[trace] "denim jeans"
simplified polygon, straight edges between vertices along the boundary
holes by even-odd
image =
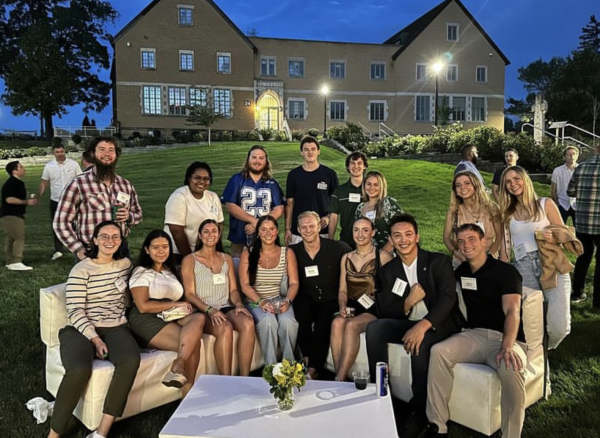
[[[278,348],[281,348],[284,358],[290,361],[294,360],[294,351],[298,334],[298,323],[295,318],[292,306],[285,313],[275,314],[264,312],[258,307],[254,307],[247,304],[245,305],[254,318],[256,332],[264,358],[266,364],[278,363],[277,356]]]
[[[538,253],[538,251],[528,252],[523,258],[513,263],[523,278],[523,286],[543,291],[544,298],[548,305],[548,309],[546,317],[546,327],[548,335],[548,349],[555,349],[560,343],[570,332],[571,325],[570,304],[571,282],[569,274],[558,274],[557,279],[557,287],[543,290],[539,281],[542,274],[542,269]]]

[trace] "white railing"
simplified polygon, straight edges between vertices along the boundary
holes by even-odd
[[[571,124],[567,124],[560,128],[561,135],[557,135],[538,127],[537,127],[530,123],[524,123],[521,127],[521,132],[524,132],[524,127],[530,127],[534,129],[542,132],[546,135],[562,142],[571,141],[575,143],[584,148],[591,148],[591,146],[584,142],[569,136],[564,136],[564,128],[568,126],[572,127],[593,137],[595,142],[596,139],[600,139],[600,136],[594,134],[581,128]]]
[[[398,135],[398,134],[386,125],[384,123],[380,123],[379,126],[379,135],[380,139],[382,139],[386,137],[392,137]]]
[[[100,136],[113,136],[117,132],[117,128],[113,126],[102,127],[88,126],[54,126],[54,136],[61,138],[69,138],[73,135],[79,135],[83,138],[88,138]]]
[[[372,140],[376,137],[373,133],[372,131],[371,131],[361,123],[360,122],[356,122],[356,123],[361,129],[365,135],[366,135]]]
[[[286,118],[284,118],[283,123],[283,129],[288,139],[288,141],[292,141],[292,133]]]

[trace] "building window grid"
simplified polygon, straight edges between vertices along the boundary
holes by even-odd
[[[385,102],[370,102],[369,107],[369,120],[373,122],[385,122],[385,109],[386,105]]]
[[[457,82],[458,80],[458,66],[454,64],[452,64],[447,66],[447,70],[446,79],[449,82]]]
[[[431,96],[416,96],[415,103],[416,108],[415,109],[415,120],[421,122],[427,122],[431,121]]]
[[[208,95],[209,91],[207,88],[191,87],[189,90],[189,98],[190,106],[207,106],[208,102]]]
[[[471,102],[471,117],[472,121],[477,122],[486,122],[486,97],[472,97]]]
[[[217,69],[218,73],[225,74],[230,74],[231,72],[231,54],[229,53],[218,53],[217,56]]]
[[[301,120],[305,120],[305,101],[298,99],[288,99],[288,116],[290,119]]]
[[[142,49],[141,52],[141,65],[143,69],[154,69],[156,68],[155,55],[155,50],[153,49]]]
[[[451,120],[456,121],[466,121],[466,97],[462,96],[455,96],[451,98],[451,103],[450,112]]]
[[[178,10],[178,20],[180,25],[184,25],[189,26],[193,25],[193,8],[189,7],[179,7]]]
[[[386,65],[385,63],[373,62],[375,63],[371,63],[370,70],[370,79],[373,80],[384,80],[386,79],[385,74],[385,69]]]
[[[161,88],[158,86],[142,86],[142,105],[143,103],[142,112],[143,114],[152,115],[161,115]]]
[[[276,76],[276,58],[274,57],[262,57],[261,60],[261,76]]]
[[[214,109],[215,113],[221,114],[225,117],[231,117],[231,90],[227,89],[214,89]]]
[[[294,59],[290,59],[288,62],[288,73],[289,77],[297,78],[301,78],[304,77],[304,60]]]
[[[180,71],[193,71],[194,69],[194,56],[193,52],[185,52],[181,51],[180,54]]]
[[[335,101],[331,100],[330,103],[330,120],[335,121],[345,121],[346,117],[346,101]]]
[[[451,41],[455,42],[459,40],[459,31],[460,27],[458,24],[454,23],[448,23],[447,26],[447,41]]]
[[[476,82],[485,83],[487,82],[487,67],[485,66],[477,66],[476,69]]]
[[[427,64],[420,63],[416,63],[416,80],[419,81],[425,81],[428,79]]]
[[[345,69],[346,61],[330,61],[330,78],[334,78],[341,79],[346,77],[345,74]]]
[[[186,115],[187,111],[187,104],[186,87],[168,87],[168,99],[169,115]]]

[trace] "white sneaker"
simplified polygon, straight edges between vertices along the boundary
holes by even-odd
[[[8,270],[17,271],[29,271],[33,269],[32,267],[24,265],[23,263],[11,263],[13,264],[6,265],[6,267]]]
[[[51,257],[52,262],[53,261],[58,259],[62,257],[64,255],[60,252],[56,251]]]

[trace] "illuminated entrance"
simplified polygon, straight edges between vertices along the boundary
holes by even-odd
[[[281,122],[282,118],[280,101],[278,97],[270,92],[265,92],[258,101],[256,115],[258,128],[261,129],[270,128],[274,130],[281,130]]]

